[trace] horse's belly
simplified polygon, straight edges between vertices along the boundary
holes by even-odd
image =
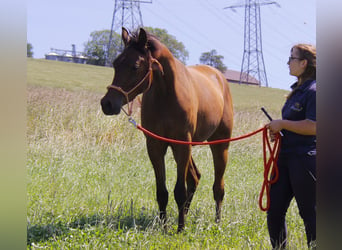
[[[199,119],[197,122],[197,124],[194,135],[193,136],[193,141],[204,141],[208,139],[217,129],[220,123],[221,119],[215,118],[217,119]]]

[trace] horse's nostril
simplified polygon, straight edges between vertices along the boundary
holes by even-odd
[[[120,113],[121,105],[115,105],[115,102],[113,106],[113,103],[109,100],[104,98],[104,99],[101,100],[101,104],[102,110],[105,115],[115,115]]]
[[[111,107],[110,102],[105,102],[104,105],[104,109],[105,107],[108,111]]]
[[[112,113],[111,109],[111,105],[109,101],[104,99],[101,100],[101,105],[103,113],[107,115]]]
[[[107,101],[103,99],[101,101],[101,106],[104,107],[108,106],[109,105],[109,101]]]

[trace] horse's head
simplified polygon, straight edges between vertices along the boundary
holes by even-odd
[[[149,89],[152,82],[152,70],[155,69],[162,71],[162,67],[158,61],[152,57],[150,49],[148,47],[148,39],[145,30],[141,28],[139,34],[130,36],[125,28],[122,28],[122,37],[125,47],[122,53],[114,60],[113,65],[115,73],[113,81],[111,85],[107,87],[108,91],[101,100],[101,104],[104,114],[109,115],[119,114],[122,106],[133,100],[137,95]]]

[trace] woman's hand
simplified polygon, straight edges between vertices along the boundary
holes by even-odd
[[[266,126],[269,130],[269,134],[272,142],[275,138],[275,135],[281,131],[283,129],[299,134],[304,135],[316,135],[316,121],[308,120],[310,119],[307,119],[298,121],[282,120],[274,120],[272,121],[268,124]]]
[[[272,121],[268,124],[266,126],[267,129],[269,129],[269,134],[271,142],[274,142],[276,137],[276,134],[280,132],[283,128],[283,120],[274,120]]]

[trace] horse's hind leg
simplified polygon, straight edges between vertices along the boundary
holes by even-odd
[[[216,145],[211,145],[210,147],[213,155],[215,174],[215,178],[213,186],[213,190],[214,198],[216,202],[216,217],[214,221],[219,222],[221,218],[221,213],[222,201],[225,193],[224,190],[224,174],[228,158],[228,144],[218,144]]]
[[[189,165],[187,176],[187,200],[185,206],[185,214],[187,214],[192,200],[194,194],[198,185],[201,175],[195,164],[193,159],[191,155],[191,159]]]
[[[165,182],[166,181],[165,166],[164,156],[165,156],[167,149],[167,144],[147,138],[147,146],[148,154],[154,170],[156,181],[156,189],[157,201],[159,206],[160,216],[162,223],[166,223],[166,208],[168,201],[168,193]]]

